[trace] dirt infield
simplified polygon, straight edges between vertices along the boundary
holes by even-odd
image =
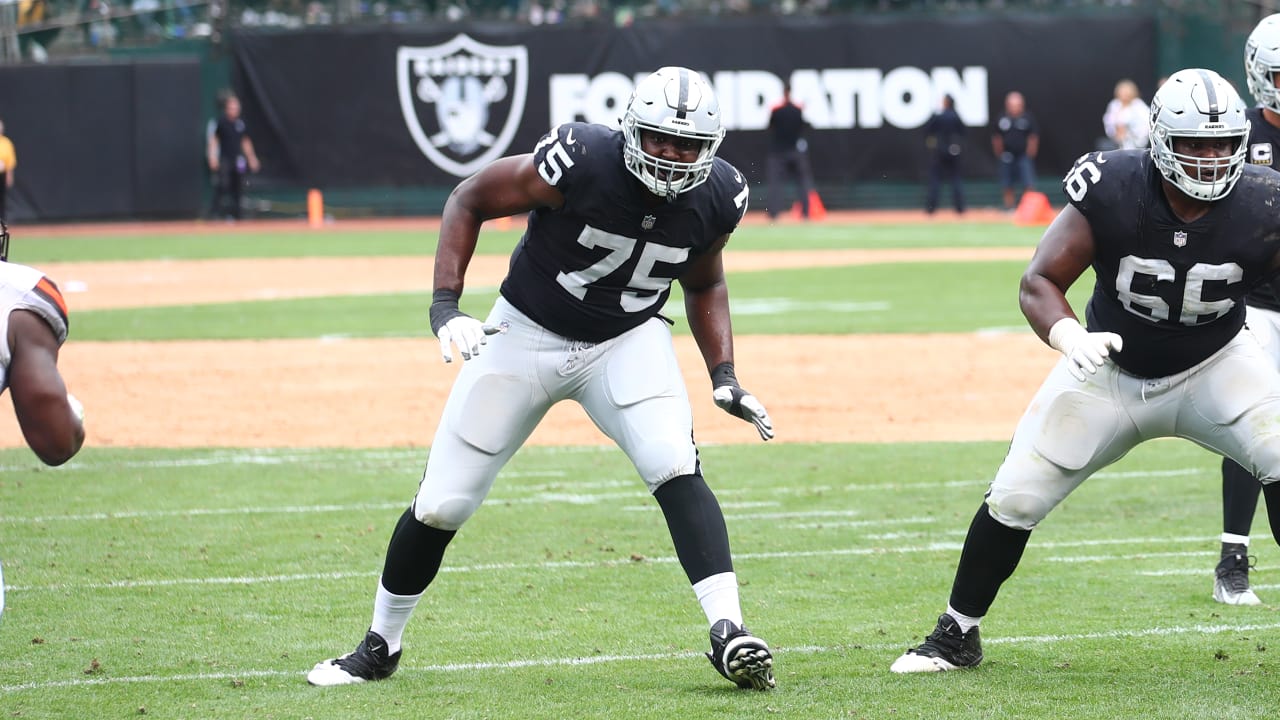
[[[373,447],[428,445],[456,366],[442,364],[435,340],[299,340],[137,343],[76,342],[72,336],[60,360],[69,388],[86,403],[89,443],[96,446]],[[771,409],[780,442],[855,442],[1007,439],[1022,409],[1056,356],[1028,331],[1012,335],[971,336],[945,335],[739,337],[735,343],[740,377]],[[431,263],[426,257],[403,258],[334,258],[50,264],[41,268],[67,288],[71,310],[430,289]],[[730,270],[914,261],[1028,259],[1026,247],[976,250],[892,250],[777,253],[732,253],[725,258]],[[707,375],[691,338],[677,338],[677,349],[694,404],[695,424],[701,443],[758,442],[754,429],[713,407]],[[607,443],[578,407],[568,404],[556,407],[531,438],[532,445]],[[470,287],[498,284],[506,259],[477,258],[467,275]],[[114,234],[121,226],[24,229],[24,235]],[[0,414],[0,446],[21,446],[21,436],[10,412]],[[147,226],[153,232],[199,232],[211,224],[189,224]],[[401,224],[429,229],[431,220],[376,222],[378,228]],[[868,214],[857,222],[902,222]],[[240,232],[248,224],[216,230]]]

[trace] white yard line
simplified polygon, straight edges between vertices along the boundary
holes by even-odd
[[[9,592],[62,592],[102,589],[127,589],[153,587],[227,585],[257,585],[274,583],[345,579],[377,576],[378,570],[372,570],[357,572],[334,572],[232,577],[174,578],[159,580],[125,580],[97,583],[37,585],[13,585],[8,587]],[[959,541],[929,543],[913,546],[852,548],[838,548],[821,550],[735,553],[735,561],[847,557],[898,553],[905,554],[958,551],[963,545]],[[487,563],[459,566],[441,567],[441,573],[466,573],[487,571],[593,569],[653,564],[670,564],[678,562],[675,556],[656,556],[637,561],[626,559],[603,561],[556,561],[525,563]],[[1040,548],[1060,548],[1089,547],[1112,544],[1139,545],[1145,544],[1166,545],[1173,543],[1202,543],[1212,541],[1212,536],[1125,538],[1094,540],[1051,541],[1035,544]],[[889,520],[882,524],[891,525],[901,521]]]
[[[1089,633],[999,637],[984,637],[984,645],[1039,645],[1086,640],[1130,639],[1140,637],[1181,637],[1280,629],[1280,621],[1270,623],[1206,624],[1114,630]],[[530,658],[497,662],[458,663],[416,666],[401,665],[397,673],[442,673],[599,665],[609,663],[650,662],[655,661],[700,658],[700,652],[687,652],[601,655],[586,657]],[[233,672],[127,676],[121,677],[36,681],[0,687],[0,693],[7,694],[36,690],[92,687],[106,685],[183,682],[205,682],[257,678],[296,678],[301,682],[306,670],[245,670]],[[847,652],[848,648],[841,646],[789,646],[775,645],[773,649],[780,654],[820,654],[830,652]],[[859,649],[878,652],[899,651],[904,643],[893,643],[859,644]]]

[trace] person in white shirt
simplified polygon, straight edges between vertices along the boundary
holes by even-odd
[[[1123,79],[1117,83],[1114,92],[1114,98],[1108,103],[1103,119],[1104,130],[1108,138],[1120,149],[1146,148],[1148,144],[1149,130],[1149,108],[1140,96],[1137,85],[1131,80]]]

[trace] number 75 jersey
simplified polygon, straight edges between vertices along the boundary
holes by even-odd
[[[1235,188],[1194,222],[1183,222],[1171,210],[1161,187],[1161,175],[1146,150],[1122,150],[1088,154],[1080,158],[1062,181],[1066,198],[1088,219],[1094,239],[1096,283],[1087,308],[1088,330],[1120,333],[1124,341],[1123,351],[1111,355],[1122,370],[1141,377],[1162,377],[1193,367],[1225,345],[1243,326],[1245,315],[1244,295],[1266,277],[1280,246],[1280,173],[1247,164]]]
[[[667,300],[673,282],[720,237],[733,232],[748,207],[748,188],[742,174],[726,161],[716,158],[709,180],[667,202],[652,204],[653,196],[623,164],[623,133],[598,124],[568,123],[553,128],[536,146],[532,157],[542,178],[562,192],[564,203],[560,209],[540,208],[530,214],[526,231],[512,255],[508,274],[501,286],[501,294],[518,309],[544,327],[564,337],[596,343],[617,336],[655,316]]]

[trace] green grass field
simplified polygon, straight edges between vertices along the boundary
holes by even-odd
[[[486,504],[459,535],[407,632],[401,670],[388,682],[344,688],[309,688],[303,674],[317,661],[351,650],[368,625],[373,591],[391,528],[415,491],[426,449],[270,450],[225,447],[196,450],[87,448],[65,468],[44,469],[27,449],[0,451],[0,558],[9,590],[0,635],[0,716],[20,718],[793,718],[1246,719],[1275,717],[1280,703],[1280,666],[1272,641],[1280,631],[1275,606],[1227,608],[1210,599],[1220,519],[1218,460],[1187,442],[1161,441],[1143,446],[1081,487],[1034,534],[1023,562],[983,625],[987,660],[977,670],[926,676],[893,676],[888,664],[930,630],[946,601],[963,534],[1006,443],[784,444],[703,447],[704,472],[726,510],[748,624],[774,647],[779,688],[769,693],[738,692],[705,661],[706,623],[671,549],[660,511],[614,447],[524,448],[507,467]],[[1017,262],[899,265],[738,274],[731,279],[738,333],[968,332],[1021,326],[1016,300]],[[425,334],[426,297],[361,297],[350,312],[333,312],[333,299],[76,314],[72,340]],[[86,241],[54,238],[13,247],[18,262],[175,257],[427,252],[432,239],[400,233],[362,237],[326,234],[221,243],[203,238]],[[1034,245],[1036,231],[1002,226],[790,227],[741,231],[738,246],[755,248]],[[1261,514],[1255,524],[1256,589],[1267,604],[1280,597],[1279,555]],[[494,253],[512,238],[485,238]]]

